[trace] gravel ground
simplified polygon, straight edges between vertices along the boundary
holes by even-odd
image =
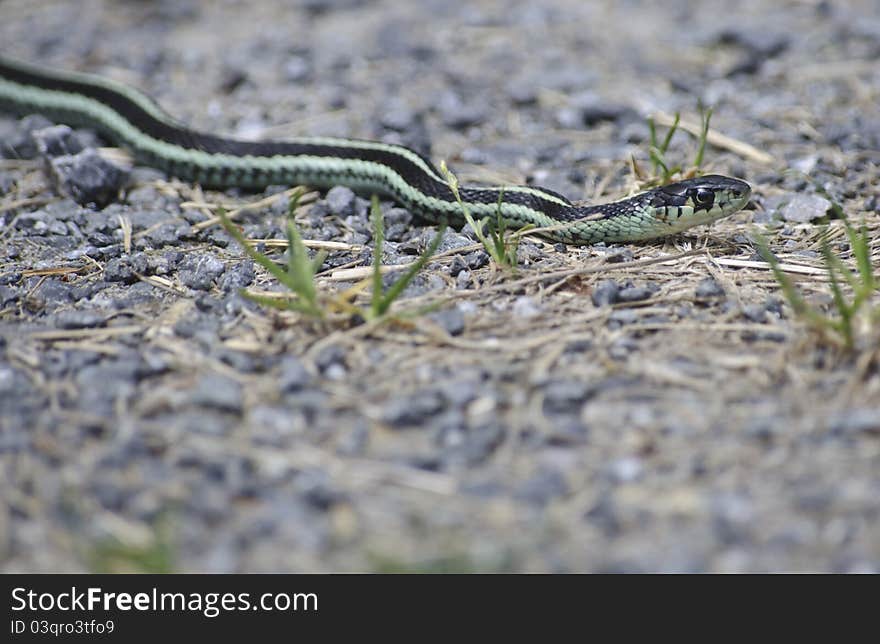
[[[194,202],[254,203],[238,220],[251,239],[282,238],[287,196],[282,186],[262,194],[213,193],[95,153],[102,143],[89,132],[58,128],[43,118],[0,119],[0,438],[0,570],[12,571],[880,571],[880,382],[877,333],[860,331],[855,355],[841,351],[796,320],[750,238],[761,229],[800,287],[818,307],[830,302],[817,240],[830,202],[789,168],[810,174],[875,236],[880,230],[880,66],[880,23],[874,2],[783,1],[691,2],[470,2],[458,9],[440,1],[302,0],[298,2],[98,1],[13,1],[0,5],[3,52],[42,63],[100,73],[141,86],[176,116],[196,127],[249,137],[331,134],[401,142],[449,162],[463,180],[536,183],[579,199],[614,199],[632,187],[631,156],[647,167],[647,113],[676,113],[695,122],[698,100],[714,107],[713,131],[728,136],[707,149],[708,169],[745,178],[755,189],[749,209],[711,228],[648,244],[567,248],[526,239],[516,275],[497,270],[466,232],[449,231],[438,256],[408,289],[402,307],[441,303],[429,316],[376,326],[344,321],[320,325],[252,305],[238,290],[280,290],[241,250]],[[336,271],[370,264],[367,200],[337,187],[302,210],[303,237],[344,243],[323,265],[319,288],[328,294],[353,284]],[[385,265],[411,261],[434,233],[386,203]],[[695,143],[685,135],[674,138],[670,157],[690,159]],[[831,225],[832,248],[850,261],[841,226]]]

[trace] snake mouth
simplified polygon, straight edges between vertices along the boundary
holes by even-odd
[[[682,230],[695,225],[709,223],[740,210],[747,204],[751,194],[751,187],[745,182],[738,179],[716,175],[704,175],[659,187],[650,193],[650,205],[654,210],[655,217],[662,224],[676,230]]]

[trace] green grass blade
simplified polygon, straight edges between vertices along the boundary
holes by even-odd
[[[292,290],[294,290],[290,279],[287,273],[273,261],[250,245],[237,227],[229,219],[224,209],[218,208],[217,215],[221,224],[228,234],[241,246],[243,251],[253,260],[261,266],[280,282]]]
[[[676,112],[673,123],[666,135],[662,144],[659,149],[661,155],[665,155],[666,151],[667,152],[672,139],[679,126],[680,120],[680,113]]]
[[[698,150],[693,164],[698,170],[702,165],[703,163],[709,128],[711,118],[713,111],[711,107],[704,109],[702,105],[700,105],[700,110],[702,121],[702,126],[698,144]]]
[[[400,294],[412,280],[424,267],[440,246],[447,227],[443,222],[438,228],[437,232],[427,248],[399,279],[393,283],[386,293],[382,296],[378,311],[374,311],[377,317],[384,315]]]
[[[871,255],[868,231],[863,221],[861,225],[857,231],[848,221],[845,223],[847,235],[856,263],[857,268],[863,287],[869,294],[878,288],[871,260]]]
[[[372,285],[371,312],[374,317],[378,317],[382,314],[383,300],[383,282],[381,270],[382,264],[382,251],[384,243],[384,222],[379,202],[378,196],[373,195],[371,201],[371,218],[373,225],[373,231],[374,243],[372,267]]]
[[[265,307],[286,311],[293,311],[314,317],[322,317],[322,313],[319,308],[310,305],[305,302],[298,299],[289,298],[275,298],[251,293],[244,289],[240,289],[239,293],[245,298]]]

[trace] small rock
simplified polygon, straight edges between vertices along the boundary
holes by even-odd
[[[471,379],[459,380],[457,379],[450,382],[443,387],[443,394],[449,405],[455,409],[461,409],[476,398],[481,389],[481,383],[477,380]]]
[[[455,336],[459,335],[464,331],[465,325],[465,321],[463,313],[456,307],[446,309],[430,314],[429,318],[439,325],[451,335]]]
[[[5,307],[9,304],[15,302],[19,298],[19,294],[17,290],[11,287],[4,285],[0,285],[0,306]]]
[[[104,326],[106,320],[105,316],[96,312],[83,310],[81,311],[65,311],[60,313],[55,316],[55,323],[58,328],[63,329],[80,329]]]
[[[51,158],[49,162],[49,171],[57,190],[61,193],[70,197],[80,204],[96,204],[103,207],[115,199],[128,178],[127,170],[105,159],[95,149],[87,149],[75,155],[67,155]]]
[[[752,322],[761,323],[766,322],[767,316],[767,312],[765,306],[760,304],[749,304],[743,307],[743,315]]]
[[[343,218],[354,215],[356,211],[356,195],[351,189],[343,186],[337,186],[330,189],[326,194],[325,201],[327,202],[330,213],[338,217]]]
[[[531,477],[517,492],[517,496],[525,501],[536,505],[543,506],[555,499],[566,496],[569,492],[569,486],[563,474],[556,469],[544,468]]]
[[[52,158],[67,155],[76,155],[84,149],[82,143],[71,128],[65,125],[58,125],[34,131],[31,134],[40,155],[46,158]]]
[[[695,295],[698,298],[705,298],[722,297],[726,294],[724,290],[713,277],[707,277],[700,281],[696,288]]]
[[[190,288],[197,290],[208,290],[213,286],[215,279],[224,273],[226,267],[224,263],[212,254],[202,253],[188,257],[178,272],[178,277],[181,283]]]
[[[383,421],[395,428],[420,425],[426,422],[443,410],[446,406],[446,401],[438,391],[431,389],[419,391],[410,395],[402,395],[391,399],[386,405],[382,415]]]
[[[180,244],[182,238],[189,232],[189,226],[182,224],[178,224],[171,222],[159,225],[148,232],[142,239],[154,248],[160,248],[166,246],[175,246]]]
[[[341,365],[344,369],[346,365],[345,360],[347,353],[344,347],[337,344],[333,344],[322,349],[317,355],[315,359],[315,364],[321,373],[325,373],[332,365]]]
[[[541,313],[541,309],[530,296],[520,296],[514,301],[512,309],[513,314],[518,317],[527,318],[533,317],[538,315]]]
[[[880,435],[880,409],[863,407],[863,408],[850,409],[831,417],[829,421],[829,428],[832,433],[850,435],[866,434]]]
[[[464,269],[459,271],[455,277],[456,279],[456,289],[462,290],[467,288],[472,285],[472,273],[468,270]]]
[[[398,132],[405,132],[413,128],[419,119],[419,115],[413,110],[405,104],[395,102],[387,107],[379,117],[379,121],[382,127]]]
[[[599,282],[593,290],[591,297],[593,304],[598,307],[611,305],[617,302],[620,289],[618,284],[614,280],[609,279]]]
[[[545,412],[554,413],[574,413],[579,411],[584,402],[588,400],[595,391],[588,384],[579,380],[565,379],[550,382],[545,386],[543,407]]]
[[[51,127],[53,123],[41,115],[28,115],[21,119],[12,133],[5,133],[0,139],[0,156],[12,159],[34,159],[38,154],[38,150],[35,142],[31,134],[35,131]]]
[[[510,83],[507,87],[507,94],[513,104],[520,107],[524,106],[533,105],[538,102],[538,89],[539,85],[537,82],[525,81],[520,80]]]
[[[290,58],[285,62],[283,70],[285,80],[290,83],[295,83],[306,82],[310,80],[312,75],[312,65],[306,56],[296,55]]]
[[[503,441],[506,435],[504,427],[498,423],[492,423],[469,429],[462,429],[461,425],[454,427],[447,427],[441,432],[439,440],[444,448],[444,454],[445,460],[475,466],[486,461]]]
[[[16,184],[16,180],[11,173],[0,172],[0,196],[3,196],[7,194],[13,189]]]
[[[252,260],[244,260],[235,265],[224,272],[218,282],[219,288],[225,292],[246,287],[252,283],[256,276],[254,268],[254,264]]]
[[[241,385],[236,381],[230,378],[216,374],[210,374],[201,378],[192,393],[191,399],[194,404],[232,413],[241,413],[243,406],[243,394]]]
[[[592,127],[602,122],[613,122],[635,117],[637,115],[634,109],[627,105],[610,102],[599,97],[591,95],[579,98],[575,101],[575,107],[578,111],[579,127]]]
[[[488,114],[488,108],[484,105],[472,102],[465,102],[457,94],[447,93],[441,99],[438,106],[441,119],[446,126],[456,129],[464,129],[478,125],[484,121]]]
[[[174,270],[183,258],[183,253],[176,251],[169,251],[160,255],[156,254],[152,254],[148,255],[148,272],[153,275],[168,275]]]
[[[613,461],[610,466],[609,472],[613,479],[621,483],[626,483],[634,481],[640,477],[643,471],[643,466],[640,459],[633,457],[625,457]]]
[[[142,275],[146,274],[148,267],[148,261],[146,257],[143,253],[134,253],[128,256],[112,259],[105,265],[104,272],[104,280],[108,282],[117,282],[132,283],[138,280],[138,275]]]
[[[826,216],[831,206],[831,202],[822,196],[814,194],[794,194],[791,199],[780,208],[779,213],[783,220],[791,222],[807,223],[814,220]]]
[[[631,308],[614,310],[609,317],[609,326],[612,328],[616,328],[623,325],[632,324],[638,321],[639,315],[637,311]]]
[[[617,296],[617,302],[631,302],[644,300],[649,298],[654,293],[656,289],[649,286],[629,286],[620,290]]]
[[[287,356],[281,360],[278,382],[281,391],[286,393],[298,391],[305,388],[311,384],[313,379],[311,374],[307,369],[299,358],[295,356]]]

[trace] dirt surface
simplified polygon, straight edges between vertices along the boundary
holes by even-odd
[[[440,303],[431,315],[373,326],[350,320],[321,324],[258,308],[238,291],[280,289],[217,225],[199,227],[210,212],[187,203],[265,203],[237,218],[248,238],[283,238],[286,186],[259,194],[205,192],[149,169],[135,168],[124,191],[103,208],[83,206],[59,193],[46,172],[49,154],[34,147],[50,122],[0,119],[0,388],[0,570],[9,571],[158,570],[191,571],[880,571],[880,384],[877,333],[861,325],[851,354],[810,330],[793,314],[752,239],[761,230],[801,291],[824,312],[833,311],[819,244],[830,201],[794,170],[808,173],[854,221],[865,220],[876,256],[880,151],[880,24],[874,2],[671,2],[476,2],[333,0],[290,2],[47,2],[28,0],[0,4],[2,52],[43,64],[98,73],[142,87],[171,113],[195,127],[248,137],[330,134],[401,142],[448,161],[464,181],[534,182],[577,199],[616,199],[633,187],[630,158],[649,169],[647,114],[675,114],[696,123],[698,100],[713,107],[712,132],[704,169],[745,178],[755,190],[747,211],[675,238],[645,244],[568,248],[526,239],[514,274],[495,268],[470,235],[450,230],[439,255],[407,290],[401,308]],[[300,211],[303,237],[345,244],[329,254],[318,281],[322,293],[342,292],[357,280],[336,271],[370,265],[372,245],[366,200],[338,188]],[[411,262],[434,233],[386,203],[385,265]],[[852,255],[840,222],[830,223],[831,248],[850,266]],[[684,133],[674,138],[669,158],[691,160],[696,142]],[[73,134],[85,147],[102,144],[86,131]]]

